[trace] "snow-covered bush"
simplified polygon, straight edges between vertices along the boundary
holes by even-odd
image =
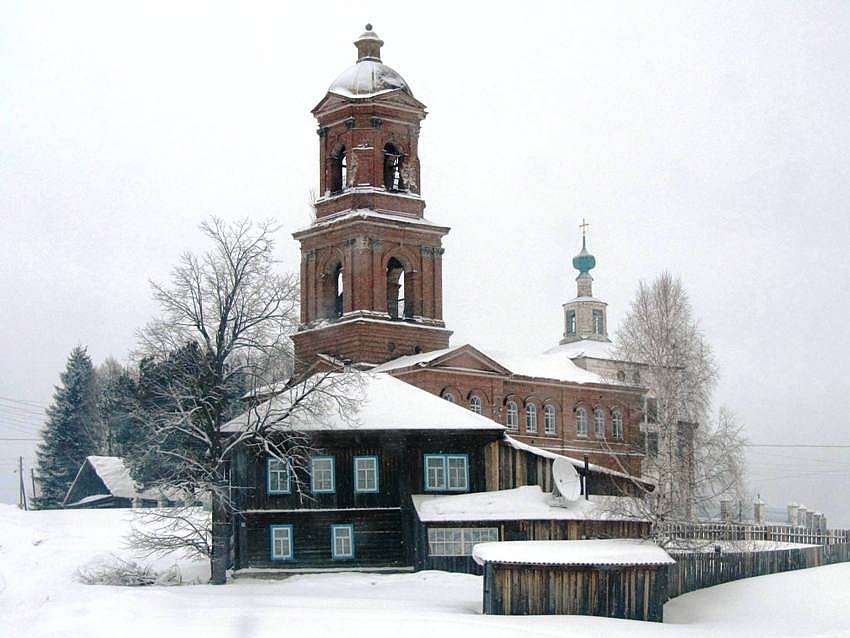
[[[176,564],[162,572],[158,572],[149,565],[141,565],[134,561],[125,559],[112,554],[98,556],[76,570],[75,579],[79,582],[89,585],[135,586],[152,585],[178,585],[182,583],[182,577],[179,569]]]

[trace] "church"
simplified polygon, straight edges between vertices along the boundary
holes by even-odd
[[[476,571],[469,557],[473,542],[493,540],[646,536],[648,523],[605,509],[603,502],[652,488],[640,479],[645,393],[637,368],[614,358],[607,332],[606,304],[593,296],[591,270],[596,266],[582,233],[582,249],[572,262],[577,271],[577,296],[563,305],[564,331],[546,353],[517,355],[450,341],[451,332],[443,320],[442,282],[443,238],[451,229],[427,218],[420,188],[419,133],[427,109],[402,76],[381,61],[382,41],[369,25],[356,41],[357,61],[332,82],[325,96],[312,111],[318,123],[320,185],[313,224],[292,234],[300,244],[301,323],[293,338],[298,375],[362,370],[365,396],[356,428],[315,416],[297,424],[321,451],[305,468],[293,468],[278,459],[256,457],[244,449],[234,458],[233,473],[239,486],[234,527],[235,569],[356,567],[398,569],[434,568]],[[562,507],[552,506],[552,463],[560,457],[582,472],[585,500]],[[293,487],[295,482],[308,486],[308,500]],[[245,426],[241,416],[226,426],[232,430]]]

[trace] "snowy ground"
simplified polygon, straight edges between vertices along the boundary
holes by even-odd
[[[127,510],[36,512],[27,513],[0,504],[0,637],[140,637],[151,638],[291,636],[437,637],[452,636],[498,638],[503,636],[614,637],[685,636],[689,637],[728,636],[850,636],[850,563],[741,581],[689,594],[666,604],[664,625],[611,619],[580,617],[497,617],[481,615],[481,578],[433,571],[399,575],[339,574],[299,576],[280,581],[241,581],[225,586],[194,585],[132,588],[83,585],[72,580],[75,569],[105,551],[132,557],[121,545],[127,526]],[[183,562],[184,578],[206,578],[204,563]]]

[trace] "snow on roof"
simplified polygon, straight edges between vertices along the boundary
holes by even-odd
[[[446,354],[458,349],[458,347],[452,347],[411,355],[406,355],[389,361],[375,367],[372,372],[386,372],[402,368],[411,367],[423,363],[427,363]]]
[[[145,498],[156,499],[160,496],[157,490],[141,490],[132,478],[129,469],[122,458],[105,456],[88,456],[87,460],[109,491],[112,496],[122,498]]]
[[[398,221],[414,225],[441,228],[438,225],[424,217],[415,217],[403,214],[387,212],[379,212],[371,209],[359,208],[355,208],[324,217],[309,226],[298,231],[296,234],[305,233],[345,220],[356,219],[372,219]],[[400,196],[418,199],[418,196],[401,193]],[[362,189],[353,188],[346,192],[347,194],[351,190],[357,191]]]
[[[638,518],[621,513],[628,510],[630,504],[620,502],[629,499],[613,496],[590,496],[590,500],[564,501],[565,506],[556,505],[555,497],[535,485],[496,491],[454,495],[412,495],[413,503],[422,522],[448,521],[564,520],[634,520]]]
[[[578,566],[601,565],[665,565],[676,563],[664,550],[651,542],[637,539],[606,539],[602,540],[532,541],[514,541],[481,543],[473,546],[473,558],[480,565],[487,563],[513,563],[539,565],[573,565]]]
[[[571,359],[583,357],[611,360],[619,360],[614,354],[614,346],[611,342],[606,342],[589,339],[584,339],[556,346],[545,351],[543,355],[565,355]]]
[[[500,351],[479,349],[481,352],[500,363],[515,374],[529,377],[550,379],[581,384],[586,383],[595,383],[606,384],[610,383],[601,376],[583,369],[574,364],[569,358],[549,355],[515,354]]]
[[[552,459],[563,458],[570,462],[574,467],[581,468],[585,467],[583,461],[563,454],[559,454],[525,443],[513,438],[509,435],[505,435],[502,441],[514,449],[526,451],[541,457]],[[588,469],[594,472],[627,478],[635,478],[626,473],[621,472],[591,463],[588,463]],[[645,479],[636,479],[643,483],[650,483]]]
[[[314,375],[307,383],[314,382],[323,377],[326,391],[339,393],[347,398],[346,405],[355,407],[353,412],[343,414],[334,400],[327,401],[327,405],[310,405],[301,410],[296,409],[282,427],[299,431],[311,431],[356,429],[367,430],[486,430],[503,431],[504,427],[489,419],[386,374],[370,372],[362,373],[351,372]],[[234,432],[242,430],[250,421],[256,421],[257,414],[283,413],[303,391],[299,385],[265,402],[256,408],[241,415],[223,426],[224,431]]]

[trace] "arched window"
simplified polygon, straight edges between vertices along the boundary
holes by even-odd
[[[550,404],[544,405],[544,432],[547,434],[556,434],[556,412],[554,406]]]
[[[403,167],[403,155],[398,147],[388,142],[384,148],[384,185],[387,191],[400,191],[405,189],[406,187],[403,181],[402,171]]]
[[[455,404],[456,400],[453,394],[449,392],[445,392],[443,395],[443,398],[450,403]]]
[[[411,318],[413,315],[413,306],[409,299],[408,290],[408,285],[406,280],[404,266],[397,258],[393,257],[389,261],[387,265],[386,275],[387,301],[387,311],[391,318],[395,319],[402,318]]]
[[[516,402],[511,400],[506,403],[506,425],[508,430],[513,431],[518,431],[518,408]]]
[[[566,335],[576,335],[576,315],[575,310],[566,310]]]
[[[623,418],[622,414],[619,410],[615,410],[612,416],[613,438],[621,440],[624,438],[623,423]]]
[[[578,437],[588,437],[588,415],[586,409],[580,406],[576,411],[576,433]]]
[[[526,417],[526,431],[530,433],[537,433],[537,408],[535,404],[531,403],[527,405],[525,417]]]
[[[592,312],[592,324],[593,334],[598,335],[604,335],[604,316],[601,310],[593,309]]]
[[[596,437],[603,438],[605,437],[605,420],[604,411],[600,408],[596,408],[594,411],[594,417],[595,433]]]
[[[347,156],[345,147],[343,145],[331,158],[331,192],[336,193],[341,192],[347,185]]]
[[[470,399],[470,409],[477,414],[482,414],[482,403],[481,399],[477,395],[473,395]]]

